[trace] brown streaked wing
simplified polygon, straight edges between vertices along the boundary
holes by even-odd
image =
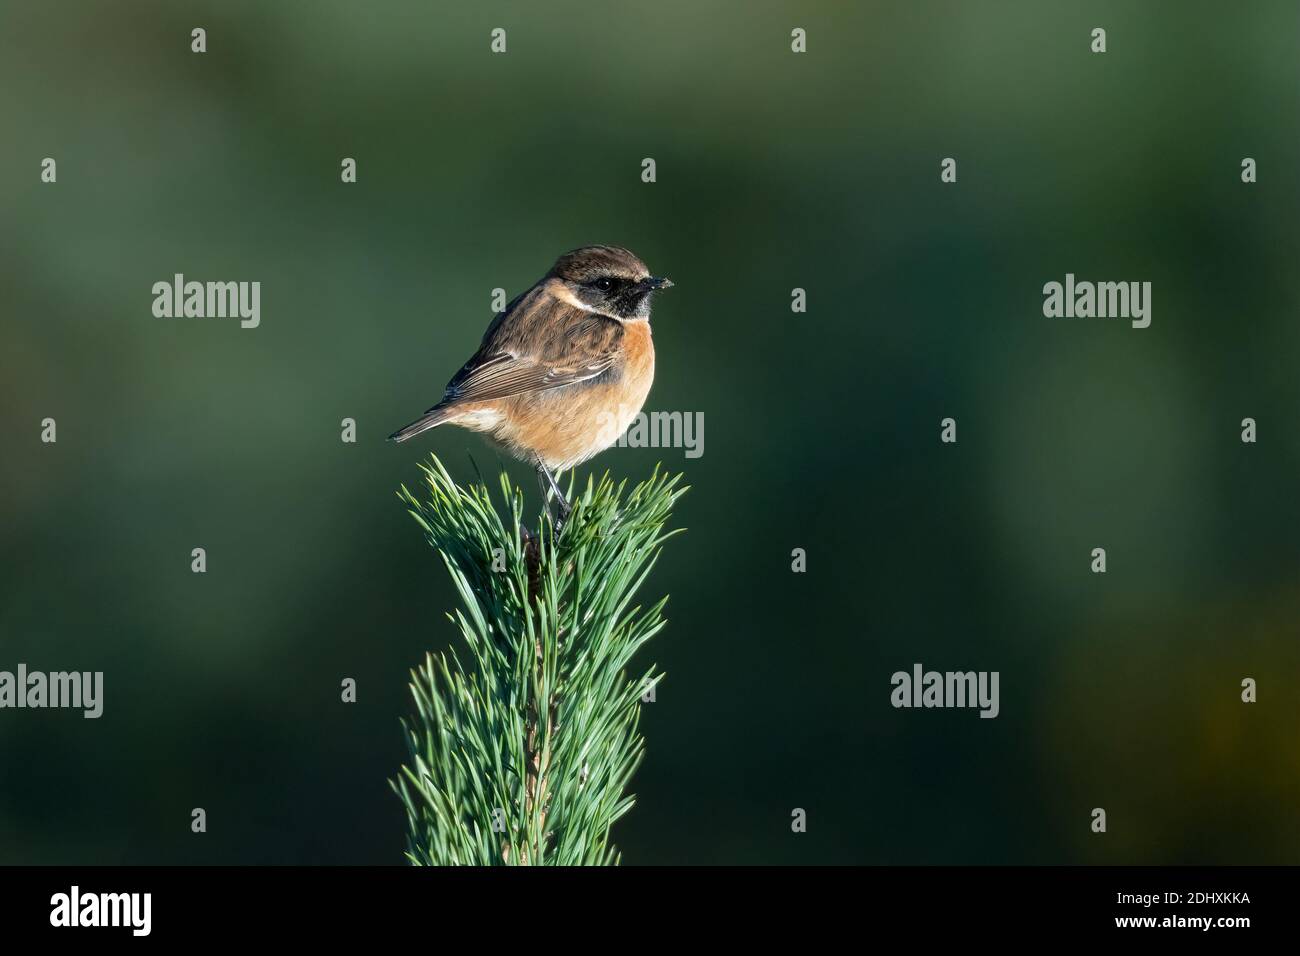
[[[490,356],[479,364],[463,368],[448,386],[440,406],[497,399],[574,384],[598,377],[613,366],[617,355],[612,352],[591,357],[591,361],[584,364],[562,367],[543,364],[527,358],[501,352]]]

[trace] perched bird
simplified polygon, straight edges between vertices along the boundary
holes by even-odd
[[[398,443],[445,423],[483,432],[515,456],[535,466],[544,497],[553,492],[559,505],[559,525],[571,511],[555,476],[582,463],[614,443],[641,409],[654,376],[654,353],[649,322],[653,293],[674,284],[668,279],[652,276],[642,261],[626,248],[590,245],[562,255],[546,275],[492,320],[479,348],[450,381],[441,400],[417,420],[389,436]]]

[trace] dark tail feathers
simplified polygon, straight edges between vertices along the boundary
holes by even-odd
[[[443,407],[435,407],[419,419],[406,426],[389,436],[389,440],[400,443],[435,427],[446,421],[450,416],[450,410]]]

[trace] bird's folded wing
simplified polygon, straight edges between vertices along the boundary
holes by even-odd
[[[441,406],[497,399],[574,384],[595,378],[612,368],[616,358],[614,352],[591,356],[588,361],[579,364],[560,366],[543,363],[526,357],[519,357],[507,352],[499,352],[480,362],[468,365],[459,372],[447,387]]]

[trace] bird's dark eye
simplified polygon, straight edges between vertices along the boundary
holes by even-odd
[[[601,277],[596,280],[594,284],[596,288],[603,292],[609,292],[614,286],[614,280],[609,277]]]

